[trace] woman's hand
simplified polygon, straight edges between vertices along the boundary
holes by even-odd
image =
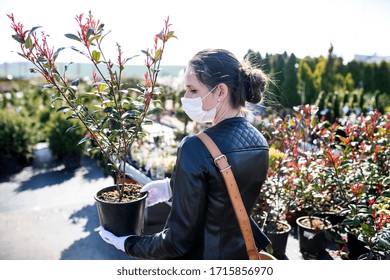
[[[99,228],[99,234],[101,237],[105,242],[114,246],[119,250],[125,252],[125,247],[124,249],[125,240],[131,235],[125,236],[121,236],[119,237],[115,235],[109,231],[105,230],[101,225]]]
[[[146,201],[146,207],[149,207],[158,203],[164,202],[169,200],[171,198],[172,194],[170,184],[170,180],[169,178],[165,178],[165,179],[153,181],[146,184],[141,190],[143,192],[148,192],[148,195]]]

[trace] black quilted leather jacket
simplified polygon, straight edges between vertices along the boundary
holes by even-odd
[[[187,136],[182,142],[178,150],[176,166],[171,178],[171,186],[173,191],[172,206],[165,228],[162,232],[149,236],[132,236],[126,239],[125,245],[126,253],[132,257],[142,259],[248,259],[243,238],[231,204],[223,178],[216,166],[208,150],[196,136]],[[247,212],[250,212],[265,180],[268,167],[268,146],[264,137],[245,118],[237,117],[225,120],[205,131],[215,142],[223,154],[227,156],[241,193]],[[252,229],[257,240],[259,250],[269,244],[267,237],[252,222]]]

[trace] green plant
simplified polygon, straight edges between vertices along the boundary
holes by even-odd
[[[54,113],[55,114],[51,114],[49,121],[47,123],[46,130],[47,138],[49,143],[49,147],[54,155],[58,158],[61,159],[68,155],[79,155],[83,153],[85,149],[84,145],[78,145],[78,143],[84,136],[86,134],[84,129],[70,129],[75,126],[75,120],[66,120],[66,115]]]
[[[378,254],[383,258],[388,258],[390,249],[388,238],[390,227],[390,124],[390,114],[381,115],[378,111],[374,111],[358,116],[352,114],[333,123],[318,118],[313,107],[309,105],[296,107],[296,115],[283,118],[273,118],[270,122],[274,132],[269,134],[269,143],[287,156],[276,162],[275,169],[269,173],[265,186],[270,185],[265,189],[269,197],[267,205],[269,207],[277,201],[282,201],[288,209],[305,209],[310,215],[323,212],[340,211],[346,218],[340,226],[333,228],[341,235],[345,229],[354,234],[361,240],[365,242],[373,254]]]
[[[259,225],[261,225],[268,232],[272,232],[279,231],[280,224],[277,222],[285,220],[288,207],[288,193],[284,192],[286,190],[283,186],[283,170],[280,165],[281,161],[286,158],[286,155],[273,147],[270,147],[269,158],[269,166],[267,178],[262,188],[254,208],[252,210],[252,215]]]
[[[174,33],[170,28],[169,17],[165,22],[164,28],[155,36],[152,48],[144,50],[146,71],[142,85],[136,88],[131,88],[122,82],[122,75],[125,65],[131,58],[124,58],[121,46],[117,44],[117,57],[116,64],[106,56],[102,48],[102,41],[108,35],[104,33],[104,24],[93,17],[91,12],[85,17],[83,13],[75,17],[79,28],[77,34],[66,34],[65,36],[79,43],[84,49],[72,48],[87,58],[94,65],[93,80],[93,87],[89,92],[80,86],[80,80],[68,81],[66,72],[71,63],[61,72],[56,63],[57,57],[64,48],[55,49],[49,46],[48,37],[43,31],[39,37],[36,31],[39,27],[34,27],[30,30],[25,30],[23,24],[16,22],[13,14],[8,15],[12,23],[12,28],[15,33],[12,37],[20,44],[20,55],[35,66],[29,71],[39,73],[44,77],[47,83],[43,88],[52,96],[52,104],[57,107],[57,111],[69,114],[68,119],[78,119],[88,132],[79,144],[91,140],[95,143],[91,153],[102,153],[116,176],[122,178],[124,183],[126,177],[124,164],[134,141],[143,137],[144,133],[142,129],[143,125],[152,123],[148,116],[158,113],[162,110],[157,98],[158,93],[157,80],[166,43],[170,38],[175,38]],[[116,183],[120,202],[123,196],[124,184]],[[104,74],[102,68],[108,73]],[[135,94],[136,98],[132,98]]]
[[[275,117],[270,120],[269,126],[272,130],[267,127],[260,127],[268,139],[269,145],[281,155],[275,163],[275,168],[270,168],[265,186],[268,193],[268,201],[275,205],[272,209],[275,209],[276,202],[279,206],[278,214],[275,218],[277,219],[287,211],[292,211],[304,209],[308,210],[310,216],[324,205],[324,196],[315,195],[318,188],[316,181],[313,177],[312,163],[314,159],[315,148],[311,143],[317,121],[315,115],[318,109],[310,105],[295,107],[296,111],[294,116],[287,116],[284,118]]]
[[[271,146],[269,150],[269,167],[271,170],[275,170],[278,166],[281,160],[283,160],[286,156],[285,154]]]
[[[358,239],[366,243],[370,250],[371,254],[375,254],[381,258],[389,259],[390,255],[390,244],[389,240],[390,222],[390,118],[390,114],[386,114],[382,115],[375,111],[366,115],[347,121],[343,124],[342,129],[344,136],[340,138],[341,142],[339,148],[340,152],[340,156],[338,160],[339,164],[334,167],[337,181],[343,191],[344,205],[343,213],[347,216],[343,223],[347,230],[356,235]]]
[[[7,168],[14,164],[24,164],[32,157],[33,135],[31,129],[31,124],[28,119],[25,118],[13,110],[0,110],[0,169],[2,172]]]

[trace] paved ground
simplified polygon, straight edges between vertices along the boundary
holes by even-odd
[[[72,172],[65,171],[63,166],[54,162],[45,145],[39,145],[35,151],[35,158],[33,164],[12,175],[0,177],[0,259],[7,260],[80,260],[129,259],[125,254],[102,241],[96,230],[99,225],[96,208],[93,197],[97,191],[113,182],[112,178],[104,176],[102,172],[90,158],[82,158],[81,167]],[[160,204],[148,209],[148,218],[145,229],[145,234],[159,231],[162,227],[169,209],[168,205]],[[295,235],[291,233],[286,254],[286,259],[303,259],[298,248],[298,240]],[[336,258],[333,251],[329,251],[322,259],[331,259]]]

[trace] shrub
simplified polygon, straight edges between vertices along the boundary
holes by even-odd
[[[65,114],[52,113],[46,127],[49,146],[54,156],[61,160],[64,156],[71,155],[80,155],[84,150],[84,145],[82,144],[78,145],[78,142],[83,138],[86,133],[84,129],[71,129],[75,125],[75,121],[71,122],[67,120]]]
[[[283,119],[275,118],[270,121],[273,130],[269,139],[271,145],[285,154],[284,158],[276,162],[274,170],[269,170],[268,177],[261,194],[264,202],[263,209],[272,210],[279,216],[286,209],[307,210],[310,215],[324,212],[341,210],[346,217],[340,228],[341,232],[345,229],[354,234],[369,247],[372,254],[379,258],[390,259],[390,168],[390,114],[381,115],[377,110],[360,116],[353,115],[339,119],[337,123],[329,123],[323,119],[319,120],[314,106],[306,105],[295,108],[296,112],[294,116],[287,116]]]
[[[7,173],[16,171],[21,166],[26,163],[32,158],[33,136],[29,120],[18,114],[12,110],[4,110],[0,112],[0,173]]]

